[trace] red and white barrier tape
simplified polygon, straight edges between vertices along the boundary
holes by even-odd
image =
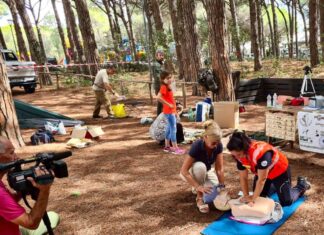
[[[92,63],[80,64],[76,64],[58,65],[49,64],[45,65],[41,65],[25,66],[6,66],[7,68],[7,70],[27,69],[31,68],[35,69],[36,68],[43,68],[47,67],[48,68],[59,67],[64,68],[76,66],[93,66],[97,65],[98,66],[110,64],[134,64],[134,62],[109,62],[105,63]],[[141,64],[148,64],[146,63],[138,63]]]

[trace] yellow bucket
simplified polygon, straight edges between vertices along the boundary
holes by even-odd
[[[125,109],[125,105],[123,104],[115,104],[117,105],[112,105],[112,109],[116,118],[122,118],[127,117],[126,111]]]

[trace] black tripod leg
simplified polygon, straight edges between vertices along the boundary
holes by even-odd
[[[44,215],[43,216],[43,221],[47,229],[48,234],[50,235],[54,235],[51,225],[51,223],[48,216],[47,212],[45,211]]]

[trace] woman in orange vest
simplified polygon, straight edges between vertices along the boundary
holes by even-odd
[[[276,191],[278,195],[281,206],[289,206],[305,193],[306,190],[310,189],[310,185],[305,177],[298,177],[296,186],[292,187],[291,184],[291,177],[289,164],[286,156],[271,145],[265,142],[259,141],[253,141],[243,132],[236,131],[232,135],[227,145],[227,148],[231,153],[237,162],[237,167],[240,172],[240,182],[243,193],[242,202],[246,202],[251,206],[253,206],[255,199],[260,196],[265,197],[269,196]],[[248,173],[250,171],[255,175],[253,185],[253,195],[249,195],[248,182]]]

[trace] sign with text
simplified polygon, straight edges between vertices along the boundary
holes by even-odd
[[[298,114],[297,120],[298,124],[299,140],[300,149],[307,151],[308,151],[319,153],[323,153],[324,155],[324,113],[314,112],[307,112],[299,111]]]

